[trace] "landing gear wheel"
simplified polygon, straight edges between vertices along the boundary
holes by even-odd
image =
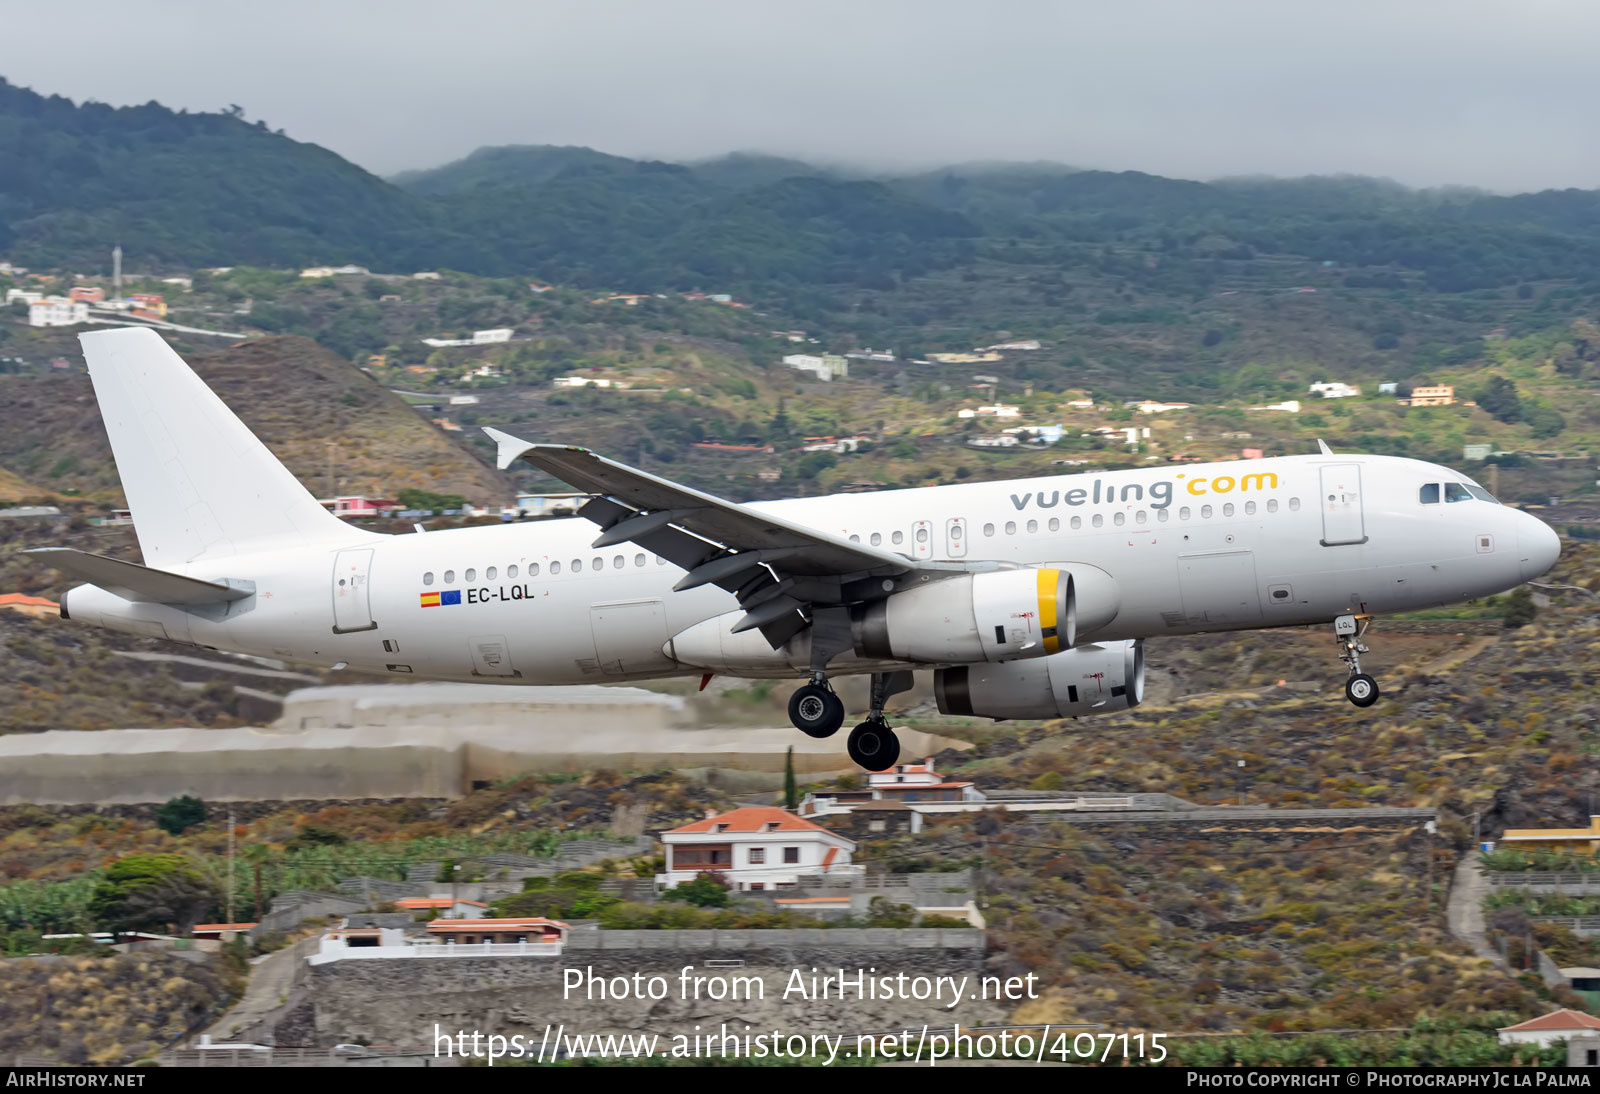
[[[789,702],[788,713],[794,726],[812,738],[826,738],[837,732],[842,726],[845,716],[844,704],[832,690],[820,684],[807,684],[796,690]]]
[[[869,720],[856,726],[847,739],[847,750],[852,761],[870,772],[881,772],[891,767],[899,760],[900,746],[897,738],[886,722]]]
[[[1345,693],[1350,702],[1358,707],[1364,708],[1372,705],[1379,699],[1379,691],[1375,678],[1365,673],[1357,673],[1349,678],[1345,686]]]

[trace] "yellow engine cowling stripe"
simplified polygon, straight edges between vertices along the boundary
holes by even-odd
[[[1060,639],[1058,635],[1058,618],[1060,607],[1057,602],[1061,573],[1055,569],[1040,569],[1037,573],[1037,585],[1039,617],[1044,645],[1047,653],[1058,652],[1061,648]]]

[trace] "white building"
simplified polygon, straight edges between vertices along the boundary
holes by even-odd
[[[996,404],[971,408],[964,408],[958,411],[958,418],[965,419],[988,417],[1007,419],[1020,417],[1020,407],[1003,404]]]
[[[1164,402],[1152,400],[1148,400],[1137,403],[1137,408],[1141,413],[1148,414],[1162,413],[1191,408],[1192,404],[1176,402]]]
[[[1309,394],[1319,394],[1326,399],[1357,397],[1361,395],[1361,388],[1341,382],[1318,382],[1310,385]]]
[[[1301,409],[1301,403],[1297,400],[1289,400],[1281,402],[1267,405],[1260,407],[1252,408],[1255,409],[1293,413],[1299,413]]]
[[[1003,435],[973,437],[967,441],[968,446],[976,448],[1009,448],[1020,447],[1020,440],[1014,435],[1001,434]]]
[[[791,369],[812,373],[821,381],[828,382],[836,377],[843,378],[848,377],[848,362],[844,357],[836,355],[791,354],[783,357],[780,362]]]
[[[1035,351],[1041,349],[1041,343],[1037,340],[1021,340],[1001,343],[985,347],[991,351]]]
[[[88,322],[88,303],[59,297],[50,297],[29,304],[29,326],[36,327],[70,326]]]
[[[472,344],[483,344],[508,342],[513,334],[513,328],[498,328],[494,329],[475,331],[471,340]]]
[[[666,849],[666,871],[655,878],[660,887],[672,888],[705,872],[720,874],[739,892],[795,888],[799,875],[820,873],[832,876],[849,876],[863,873],[863,868],[851,863],[855,842],[794,814],[775,807],[743,807],[662,833],[660,838]]]
[[[474,395],[452,395],[449,399],[449,405],[477,405],[480,401],[479,397]]]
[[[17,288],[12,288],[7,291],[5,301],[7,305],[20,301],[30,305],[41,302],[44,298],[44,294],[39,291],[34,291]]]
[[[797,808],[804,817],[816,817],[849,812],[869,802],[891,802],[903,804],[919,812],[919,817],[910,830],[920,830],[920,806],[961,803],[985,803],[986,795],[970,781],[949,781],[936,771],[932,757],[920,764],[899,764],[886,771],[869,773],[867,787],[858,789],[824,788],[808,793]]]
[[[1500,1045],[1531,1044],[1546,1047],[1558,1040],[1569,1040],[1581,1036],[1593,1036],[1600,1031],[1600,1019],[1588,1014],[1568,1009],[1562,1009],[1497,1031]]]

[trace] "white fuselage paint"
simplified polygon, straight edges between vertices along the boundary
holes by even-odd
[[[1070,475],[756,503],[752,507],[920,559],[992,560],[1015,564],[1075,563],[1096,567],[1114,580],[1118,604],[1114,618],[1077,641],[1113,640],[1321,623],[1345,613],[1382,615],[1466,600],[1511,588],[1552,564],[1558,541],[1548,526],[1527,514],[1481,499],[1421,504],[1422,485],[1471,481],[1438,465],[1391,457],[1319,455]],[[578,518],[388,536],[352,528],[336,542],[200,561],[175,569],[195,577],[254,581],[256,595],[228,606],[228,615],[129,602],[87,585],[68,594],[71,617],[229,651],[350,668],[402,678],[529,684],[621,681],[702,672],[706,666],[673,661],[669,639],[697,623],[738,611],[734,597],[712,586],[673,593],[682,571],[629,543],[595,551],[596,525]],[[791,657],[745,666],[741,675],[794,676]],[[428,593],[459,593],[459,603],[422,606]],[[845,657],[830,667],[836,673],[873,668]],[[358,579],[363,556],[348,551],[371,551],[363,599]]]

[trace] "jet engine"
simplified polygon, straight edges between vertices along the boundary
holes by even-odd
[[[935,671],[935,692],[940,713],[984,717],[995,719],[1050,719],[1121,711],[1137,706],[1142,699],[1145,671],[1141,639],[1084,645],[1040,659],[990,664],[969,664]]]
[[[854,651],[862,657],[893,661],[948,664],[1039,658],[1070,648],[1076,637],[1076,607],[1073,578],[1066,569],[1028,568],[963,574],[911,588],[857,609],[851,622]]]

